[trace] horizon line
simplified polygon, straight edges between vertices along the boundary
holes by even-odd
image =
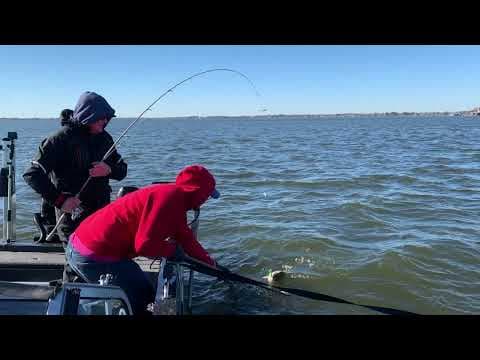
[[[283,117],[306,116],[312,117],[319,116],[317,117],[340,116],[369,116],[374,115],[379,116],[404,116],[433,114],[440,115],[449,115],[453,114],[462,115],[478,116],[480,112],[476,109],[472,110],[462,111],[430,111],[426,112],[424,111],[420,112],[406,111],[400,112],[396,111],[386,112],[363,112],[357,113],[353,112],[341,113],[315,114],[309,113],[287,114],[269,114],[247,115],[188,115],[174,116],[152,117],[141,117],[144,119],[165,119],[198,118],[221,117],[227,118],[246,117]],[[39,117],[32,116],[28,117],[0,117],[0,120],[14,120],[18,119],[21,120],[25,119],[58,120],[58,117]],[[116,117],[116,119],[134,119],[138,117],[126,116],[124,117]]]

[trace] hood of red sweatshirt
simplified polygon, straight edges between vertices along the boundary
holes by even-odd
[[[217,198],[219,197],[219,193],[215,188],[216,184],[214,176],[204,167],[200,165],[192,165],[185,168],[177,175],[175,183],[179,187],[187,194],[187,210],[199,208],[202,204],[206,202],[210,196]]]

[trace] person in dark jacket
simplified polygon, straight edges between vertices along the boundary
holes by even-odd
[[[48,230],[56,224],[55,207],[50,204],[42,197],[41,206],[41,211],[40,213],[45,225],[46,225]],[[62,127],[68,124],[70,120],[73,115],[73,110],[69,109],[63,109],[60,114],[60,123]],[[47,140],[48,139],[44,139],[41,144]]]
[[[41,144],[32,164],[22,176],[29,186],[51,205],[55,207],[57,222],[63,213],[67,214],[57,229],[60,240],[67,246],[69,236],[83,219],[109,203],[111,190],[109,183],[109,179],[122,180],[127,175],[127,165],[116,150],[104,161],[100,161],[113,144],[113,138],[104,130],[108,123],[115,115],[115,111],[101,95],[87,91],[81,95],[70,118],[65,118],[65,125],[58,131],[49,137]],[[75,196],[89,177],[93,177],[77,199]],[[83,210],[79,217],[72,219],[72,212],[80,206]]]

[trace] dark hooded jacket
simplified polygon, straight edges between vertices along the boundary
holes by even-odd
[[[89,177],[89,170],[92,166],[92,162],[101,161],[104,155],[113,144],[113,138],[105,131],[95,135],[89,133],[88,129],[85,125],[103,118],[111,119],[115,112],[101,96],[92,92],[86,92],[80,98],[70,119],[62,128],[42,142],[34,159],[31,166],[24,172],[23,177],[27,183],[50,204],[60,208],[67,197],[65,193],[75,195]],[[92,178],[80,196],[83,208],[90,213],[102,207],[110,202],[111,189],[109,185],[109,179],[122,180],[127,175],[127,165],[122,159],[118,152],[114,151],[105,161],[111,168],[110,176]]]
[[[115,116],[115,111],[102,96],[99,95],[94,92],[87,91],[82,94],[79,99],[73,113],[72,118],[75,123],[83,124],[84,125],[92,123],[98,120],[106,118],[109,120]]]
[[[63,126],[68,125],[71,120],[72,117],[74,112],[73,111],[73,110],[68,109],[64,109],[60,114],[60,120],[61,126]]]
[[[152,185],[139,189],[120,198],[85,219],[75,231],[74,235],[81,244],[82,248],[90,254],[100,257],[121,259],[132,258],[139,256],[152,257],[168,257],[174,255],[176,243],[180,244],[187,254],[200,260],[213,265],[213,260],[196,239],[187,222],[187,210],[199,208],[209,197],[215,189],[215,179],[204,167],[197,165],[187,167],[179,173],[175,183]]]

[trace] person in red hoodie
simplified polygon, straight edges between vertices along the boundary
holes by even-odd
[[[124,289],[128,296],[135,314],[145,313],[148,303],[153,302],[155,294],[152,285],[136,262],[131,259],[139,256],[152,258],[173,256],[178,244],[188,255],[215,267],[216,263],[199,243],[187,222],[187,211],[198,208],[211,197],[218,198],[221,194],[215,189],[216,183],[214,177],[206,168],[200,165],[192,165],[185,168],[177,175],[175,183],[150,185],[123,196],[89,216],[84,220],[70,237],[66,253],[67,261],[72,268],[90,282],[97,283],[101,274],[109,273],[113,275],[112,283]]]

